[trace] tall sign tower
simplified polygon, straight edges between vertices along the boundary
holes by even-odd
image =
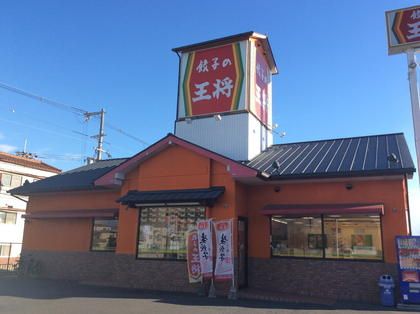
[[[272,126],[272,75],[277,74],[277,69],[267,36],[253,32],[249,32],[236,35],[173,49],[178,55],[180,59],[177,116],[175,124],[175,135],[201,146],[236,160],[250,160],[273,143]]]
[[[386,12],[386,16],[388,40],[388,53],[390,54],[406,53],[407,57],[409,83],[414,130],[417,161],[417,169],[420,177],[420,118],[419,95],[417,77],[417,69],[418,65],[416,59],[416,55],[420,50],[420,5],[408,8],[394,10]]]

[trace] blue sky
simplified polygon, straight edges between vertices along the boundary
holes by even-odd
[[[384,11],[392,9],[416,5],[416,1],[353,1],[346,1],[134,1],[10,1],[3,4],[0,13],[0,81],[55,100],[91,111],[96,111],[103,107],[107,110],[106,120],[150,144],[173,130],[177,91],[178,59],[170,48],[251,30],[268,34],[280,73],[273,80],[274,122],[280,125],[279,130],[287,132],[287,137],[274,139],[276,143],[398,132],[405,132],[414,160],[415,154],[405,55],[388,56]],[[79,155],[93,155],[94,141],[73,131],[93,135],[97,130],[97,120],[86,123],[76,115],[0,89],[0,150],[21,150],[26,138],[29,150],[49,158],[44,160],[65,170],[80,165]],[[146,146],[107,128],[106,149],[115,157],[132,155]],[[411,209],[420,205],[417,179],[410,181]],[[412,216],[416,232],[420,233],[420,212]]]

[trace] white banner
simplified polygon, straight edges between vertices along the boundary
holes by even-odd
[[[233,264],[233,254],[232,231],[232,220],[223,220],[221,221],[213,222],[214,227],[216,236],[216,243],[217,249],[215,271],[215,280],[229,280],[233,278],[234,267]]]
[[[211,220],[201,220],[197,222],[197,227],[199,246],[200,257],[201,271],[203,278],[213,278],[213,250],[211,226]]]

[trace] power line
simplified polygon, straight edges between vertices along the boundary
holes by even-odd
[[[21,89],[11,86],[2,82],[0,82],[0,88],[6,89],[7,90],[36,100],[41,102],[55,107],[64,110],[80,115],[83,115],[87,113],[87,111],[79,108],[49,99],[42,96],[36,95],[30,92],[25,91]]]
[[[70,105],[60,102],[41,96],[32,93],[10,85],[0,82],[0,87],[7,90],[38,101],[42,103],[47,104],[60,109],[70,112],[79,116],[84,116],[86,123],[92,115],[103,120],[104,111],[99,118],[95,113]],[[135,136],[108,122],[106,126],[115,131],[142,144],[146,146],[149,145],[148,143],[138,137]],[[103,149],[100,143],[103,143],[103,138],[105,135],[103,131],[103,125],[102,125],[99,133],[96,137],[98,138],[98,147],[96,148],[98,159],[100,154]],[[74,133],[80,134],[80,132],[74,131]]]
[[[29,124],[11,120],[7,119],[0,118],[0,121],[17,125],[30,128],[44,132],[45,132],[62,136],[69,138],[78,140],[79,141],[83,141],[83,139],[79,137],[69,135],[65,133],[59,132],[53,130],[42,128],[37,126],[29,125]]]
[[[123,130],[109,123],[108,124],[107,126],[111,129],[124,135],[146,146],[150,145],[149,144],[141,139],[135,136],[130,134]]]
[[[6,109],[6,110],[10,110],[13,114],[22,115],[23,115],[33,120],[38,121],[43,123],[43,125],[49,125],[62,131],[63,130],[70,132],[73,134],[76,134],[84,137],[89,138],[89,135],[69,128],[64,127],[49,120],[42,119],[38,117],[36,117],[32,114],[26,111],[22,111],[20,110],[17,112],[13,107],[8,105],[0,104],[0,107],[2,107]],[[9,121],[13,122],[13,119]],[[58,133],[63,133],[61,132],[55,132]]]
[[[37,154],[39,153],[34,153],[35,157],[39,159],[45,159],[65,161],[78,161],[86,159],[87,156],[78,155],[68,154],[51,154],[43,153]]]

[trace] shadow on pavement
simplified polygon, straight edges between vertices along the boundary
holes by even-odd
[[[70,281],[65,281],[38,279],[26,279],[9,276],[0,276],[0,297],[5,296],[21,298],[38,299],[42,300],[68,298],[104,298],[127,299],[148,299],[160,303],[190,306],[210,306],[237,307],[265,309],[296,309],[321,310],[325,311],[332,310],[381,311],[396,311],[396,309],[367,304],[345,303],[338,303],[331,305],[325,305],[301,303],[294,303],[278,302],[255,300],[231,300],[221,297],[213,299],[198,296],[193,294],[181,293],[159,292],[125,288],[117,288],[86,285]]]

